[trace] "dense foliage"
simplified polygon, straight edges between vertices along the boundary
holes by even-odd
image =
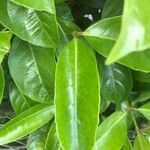
[[[0,101],[0,150],[8,144],[25,137],[25,147],[29,150],[134,150],[150,150],[150,144],[150,65],[150,0],[67,0],[0,0]]]

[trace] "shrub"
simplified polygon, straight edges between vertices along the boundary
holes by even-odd
[[[0,102],[2,102],[0,108],[1,117],[0,138],[0,144],[2,147],[26,136],[27,142],[25,147],[29,150],[56,150],[60,149],[69,150],[149,150],[150,146],[149,137],[150,139],[150,101],[150,41],[150,1],[148,0],[89,0],[69,0],[64,2],[64,0],[29,0],[0,0],[0,60],[1,64],[0,69]],[[4,116],[10,118],[5,120]]]

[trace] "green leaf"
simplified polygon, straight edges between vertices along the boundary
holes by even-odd
[[[150,83],[150,73],[146,73],[138,71],[134,71],[133,74],[133,76],[136,81],[146,83]]]
[[[25,95],[31,99],[35,101],[42,102],[48,102],[53,101],[55,73],[55,54],[53,49],[38,47],[25,42],[20,40],[16,38],[13,42],[12,47],[12,49],[9,56],[9,66],[11,75],[20,91]]]
[[[114,17],[101,20],[90,27],[82,33],[82,34],[91,46],[99,53],[106,57],[108,57],[109,54],[114,45],[118,38],[120,30],[121,22],[121,17],[117,16],[119,17]],[[129,67],[133,69],[142,71],[146,72],[150,72],[150,63],[149,56],[150,51],[147,50],[142,52],[137,52],[131,53],[125,57],[122,58],[116,61],[119,63]],[[133,39],[129,40],[132,41],[132,40]],[[125,43],[124,40],[123,43]],[[128,22],[127,20],[126,22]]]
[[[146,104],[139,108],[138,111],[144,115],[149,121],[150,119],[150,103]]]
[[[24,40],[36,45],[46,47],[52,47],[56,46],[59,42],[59,38],[58,35],[56,18],[55,14],[51,14],[43,11],[39,12],[34,10],[34,9],[29,8],[29,9],[18,5],[14,3],[9,0],[0,0],[0,22],[11,31],[19,37]]]
[[[5,55],[9,52],[10,46],[10,42],[12,34],[11,32],[7,31],[1,31],[0,34],[0,63],[1,63]]]
[[[123,8],[124,0],[106,0],[106,1],[103,7],[102,12],[102,18],[107,18],[111,17],[118,16],[122,15]]]
[[[3,70],[1,64],[0,67],[0,104],[2,102],[4,90],[5,82]]]
[[[126,113],[124,112],[114,112],[110,117],[106,118],[98,128],[97,135],[97,140],[95,144],[95,150],[100,150],[98,149],[107,150],[120,150],[124,143],[126,138],[127,132],[126,117]]]
[[[115,43],[118,38],[119,33],[121,24],[121,17],[111,17],[113,18],[104,19],[98,22],[91,26],[86,30],[82,33],[82,34],[91,46],[99,53],[106,57],[108,57],[107,56]]]
[[[133,103],[137,103],[146,101],[150,99],[150,91],[143,91],[139,94],[139,98],[138,96]]]
[[[17,115],[18,114],[19,114],[30,108],[30,106],[25,96],[18,90],[17,86],[13,83],[10,85],[10,99],[13,109]]]
[[[109,66],[106,66],[105,69],[104,77],[101,90],[102,97],[106,100],[119,104],[127,99],[132,89],[132,78],[131,73],[129,69],[123,66],[116,63]]]
[[[133,150],[132,144],[131,143],[129,139],[127,137],[126,140],[122,148],[120,149],[123,150]]]
[[[25,136],[39,128],[48,122],[54,115],[54,110],[53,106],[51,106],[43,104],[40,104],[36,106],[31,108],[17,116],[17,117],[13,119],[1,127],[0,128],[0,145],[2,145],[8,143],[9,143],[18,139]]]
[[[100,96],[99,98],[100,92],[99,94],[100,89],[99,84],[98,71],[95,57],[92,51],[80,41],[76,39],[72,40],[67,47],[65,47],[60,55],[56,71],[55,94],[56,121],[56,126],[58,133],[59,138],[62,146],[65,150],[71,150],[69,149],[75,150],[79,149],[86,150],[91,150],[93,146],[94,142],[96,129],[98,124],[99,104]]]
[[[49,131],[46,139],[45,148],[44,150],[59,150],[60,146],[58,139],[58,137],[56,131],[56,125],[54,121]]]
[[[123,15],[121,32],[118,39],[109,56],[107,60],[107,64],[109,64],[119,60],[119,59],[123,58],[127,56],[129,57],[130,55],[130,59],[122,60],[126,62],[127,60],[130,61],[132,57],[132,62],[131,60],[130,65],[136,69],[146,71],[150,71],[150,60],[148,59],[150,55],[149,46],[150,48],[150,40],[149,36],[150,32],[150,27],[149,29],[150,24],[148,20],[150,11],[149,6],[150,2],[147,0],[143,0],[141,4],[141,0],[126,0],[125,2]],[[146,66],[143,65],[145,64]]]
[[[41,0],[43,1],[39,0],[10,0],[13,2],[17,4],[28,8],[32,8],[39,11],[46,11],[52,14],[55,14],[55,11],[54,0]]]
[[[135,140],[134,145],[134,150],[149,150],[150,146],[150,142],[146,139],[147,138],[142,135],[138,134]]]
[[[37,130],[29,135],[27,142],[27,150],[45,150],[44,147],[45,147],[45,143],[47,136],[48,129],[49,125],[46,124],[46,125]]]

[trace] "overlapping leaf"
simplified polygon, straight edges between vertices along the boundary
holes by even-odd
[[[146,104],[139,108],[138,111],[144,115],[149,121],[150,119],[150,103]]]
[[[21,39],[15,39],[13,42],[12,49],[9,58],[9,64],[10,72],[15,82],[19,88],[20,91],[31,99],[35,101],[42,102],[48,102],[53,101],[54,90],[54,86],[55,66],[55,53],[53,49],[44,48],[31,45],[30,44],[20,40]]]
[[[59,150],[60,147],[57,134],[56,131],[56,129],[55,122],[51,123],[53,124],[47,124],[36,131],[30,134],[30,135],[27,142],[27,149],[30,150],[35,150],[39,149],[44,150],[42,149],[47,150]]]
[[[28,102],[26,98],[18,89],[15,84],[11,84],[10,89],[10,99],[13,109],[17,115],[18,114],[19,114],[30,108],[30,104]]]
[[[15,118],[10,121],[1,127],[0,128],[0,145],[2,145],[8,143],[9,143],[18,139],[25,136],[39,128],[48,122],[54,115],[54,110],[53,106],[51,106],[43,104],[40,104],[22,113]]]
[[[102,12],[102,18],[108,18],[116,16],[118,16],[122,15],[123,8],[124,0],[106,0],[106,1],[103,7]]]
[[[9,28],[12,32],[22,39],[27,41],[31,43],[39,46],[48,47],[52,47],[56,46],[59,42],[59,38],[58,35],[56,18],[55,14],[51,14],[43,11],[39,12],[31,8],[26,8],[18,5],[14,3],[9,0],[0,0],[0,23],[2,23],[5,27]]]
[[[99,102],[99,83],[98,72],[96,63],[96,59],[92,51],[80,41],[75,39],[68,44],[62,51],[59,58],[56,71],[55,95],[56,120],[56,125],[59,137],[62,147],[66,150],[71,150],[69,149],[75,150],[79,149],[86,150],[91,150],[93,146],[94,142],[96,129],[98,124]]]
[[[127,132],[126,121],[126,113],[124,112],[116,112],[109,117],[104,120],[100,125],[98,129],[97,136],[97,141],[96,141],[94,149],[97,150],[101,149],[110,150],[120,150],[123,145],[125,141]]]
[[[106,66],[104,75],[102,87],[101,91],[102,97],[106,100],[108,100],[117,104],[118,104],[126,100],[130,93],[132,89],[132,79],[131,74],[129,69],[123,66],[116,63],[115,64],[108,66]]]
[[[28,8],[32,8],[36,10],[42,11],[46,11],[52,14],[55,14],[55,11],[54,0],[41,0],[43,1],[39,0],[10,0],[15,3],[23,6]]]
[[[104,19],[98,22],[90,27],[82,33],[85,38],[94,49],[101,54],[106,57],[108,57],[109,54],[114,45],[118,38],[120,30],[121,24],[121,17],[111,17],[113,18]],[[146,72],[150,72],[150,59],[149,61],[150,51],[148,50],[144,50],[142,51],[138,51],[130,53],[126,56],[116,61],[124,65],[136,70],[140,70]],[[121,43],[125,43],[124,40],[126,39],[122,38],[123,42]],[[132,38],[128,41],[131,41],[132,43]],[[117,57],[114,56],[115,60]],[[132,33],[132,30],[131,32],[128,33]],[[127,32],[126,30],[125,34]],[[129,47],[131,48],[130,45]],[[127,20],[126,22],[128,22]],[[125,51],[127,51],[126,49]]]
[[[149,51],[150,45],[150,40],[149,36],[150,34],[150,30],[149,25],[150,27],[149,16],[150,11],[149,7],[150,1],[146,0],[142,1],[142,4],[140,0],[134,1],[136,0],[126,0],[125,2],[124,11],[123,15],[121,32],[118,39],[107,60],[108,65],[109,64],[115,61],[122,59],[121,61],[126,64],[135,69],[149,72],[150,70],[150,59],[149,61],[150,53],[150,49]]]
[[[135,140],[134,145],[134,150],[149,150],[150,146],[150,142],[146,139],[147,138],[142,135],[138,134]]]

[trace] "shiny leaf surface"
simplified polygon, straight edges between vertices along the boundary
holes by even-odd
[[[97,135],[97,140],[95,144],[95,150],[103,149],[108,150],[120,150],[120,149],[123,145],[125,141],[127,132],[126,121],[126,113],[124,112],[116,112],[114,113],[103,121],[98,128]]]
[[[46,125],[37,130],[29,135],[27,142],[27,150],[45,150],[44,147],[45,147],[45,143],[47,136],[48,129],[49,125],[47,123]]]
[[[56,46],[57,43],[58,45],[59,40],[57,28],[56,17],[54,14],[52,14],[45,12],[40,12],[33,10],[35,9],[29,8],[29,9],[18,5],[14,3],[9,0],[0,0],[0,22],[11,31],[19,37],[24,40],[36,45],[46,47],[52,47]]]
[[[110,18],[104,19],[96,23],[83,32],[82,34],[91,46],[99,53],[106,57],[108,57],[109,54],[114,45],[118,38],[120,30],[121,24],[121,17],[114,17]],[[138,70],[146,72],[150,72],[150,63],[149,59],[150,51],[148,50],[146,50],[141,52],[141,51],[130,53],[126,56],[118,60],[115,60],[119,63],[131,68],[135,70]],[[118,58],[116,57],[114,56],[114,58]],[[108,61],[107,64],[109,64]],[[133,40],[128,40],[131,41]],[[128,22],[127,20],[126,22]],[[124,41],[123,43],[125,43]]]
[[[140,0],[126,0],[125,2],[124,11],[123,15],[121,32],[117,41],[111,52],[108,57],[107,62],[109,64],[122,58],[130,54],[132,54],[132,56],[130,56],[133,60],[133,61],[129,63],[134,67],[136,62],[136,66],[141,67],[136,69],[140,69],[144,71],[150,71],[150,67],[144,67],[146,66],[142,65],[142,61],[143,63],[145,62],[147,66],[150,66],[150,61],[148,58],[150,55],[150,50],[149,52],[150,44],[150,37],[149,39],[150,30],[149,25],[150,27],[149,19],[149,15],[150,11],[149,7],[150,1],[146,0],[142,1],[142,4]],[[144,61],[141,60],[145,59],[144,60]],[[139,60],[137,61],[134,60]]]
[[[10,0],[13,2],[19,5],[21,5],[28,8],[32,8],[36,10],[42,11],[46,11],[52,14],[55,14],[55,11],[54,0],[41,0],[43,1],[39,0]]]
[[[118,104],[126,100],[130,93],[132,89],[132,77],[129,69],[123,66],[116,63],[109,66],[106,66],[105,70],[104,77],[102,85],[101,93],[103,98],[106,100],[108,100],[115,103],[119,103]]]
[[[15,84],[12,83],[10,87],[10,99],[13,109],[17,115],[18,114],[19,114],[30,108],[30,106],[26,98],[18,89]]]
[[[9,64],[10,72],[16,84],[19,88],[20,91],[31,99],[35,101],[42,102],[49,102],[53,100],[54,88],[55,65],[55,54],[53,49],[44,48],[31,45],[30,44],[25,42],[18,39],[14,39],[11,52],[9,56]]]
[[[22,113],[15,118],[10,121],[1,127],[0,128],[0,145],[2,145],[8,143],[9,143],[18,139],[25,136],[39,128],[48,122],[54,115],[54,110],[53,106],[51,106],[43,104],[40,104]]]
[[[91,150],[93,146],[94,142],[96,129],[98,124],[99,102],[99,83],[98,72],[97,68],[96,59],[92,51],[80,41],[75,39],[68,44],[62,51],[60,55],[56,70],[55,97],[56,119],[56,126],[58,133],[59,138],[62,146],[65,150],[71,150],[69,149],[75,150],[79,149],[86,150]]]

